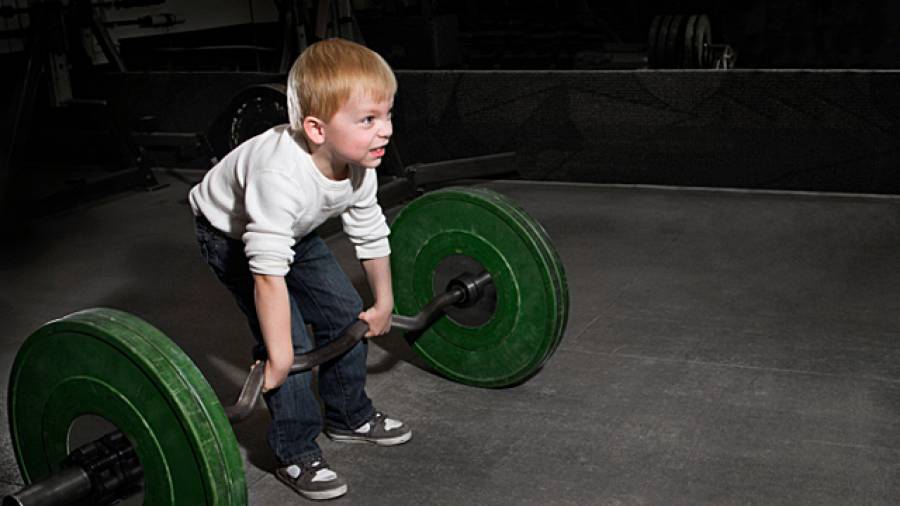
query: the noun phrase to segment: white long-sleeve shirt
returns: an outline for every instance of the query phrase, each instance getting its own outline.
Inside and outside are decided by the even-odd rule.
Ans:
[[[251,271],[258,274],[286,275],[293,260],[293,245],[328,219],[340,215],[345,233],[353,242],[358,259],[379,258],[390,254],[389,229],[382,211],[377,202],[377,176],[375,170],[352,166],[347,180],[336,181],[326,178],[316,167],[310,155],[295,141],[286,125],[280,125],[247,140],[228,154],[204,176],[203,180],[190,190],[189,201],[195,215],[202,215],[216,228],[233,238],[243,240]]]

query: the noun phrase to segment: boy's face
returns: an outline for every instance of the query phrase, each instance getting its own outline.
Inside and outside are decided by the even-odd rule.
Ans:
[[[391,110],[393,106],[393,97],[384,101],[376,101],[366,94],[355,91],[345,103],[326,124],[325,146],[330,151],[334,165],[350,163],[368,168],[374,168],[379,166],[392,133]]]

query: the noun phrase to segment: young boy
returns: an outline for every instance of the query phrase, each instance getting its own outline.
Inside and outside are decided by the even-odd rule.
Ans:
[[[397,82],[389,66],[379,55],[360,45],[341,39],[329,39],[309,46],[292,66],[287,85],[289,124],[275,127],[243,143],[222,159],[189,194],[202,254],[220,281],[233,293],[258,342],[253,356],[266,360],[264,395],[272,417],[267,440],[280,464],[275,476],[304,496],[313,499],[330,499],[346,493],[347,483],[328,467],[316,440],[323,428],[319,402],[311,387],[312,372],[288,375],[295,354],[314,348],[305,324],[312,325],[318,347],[338,338],[358,317],[369,325],[368,337],[384,334],[390,329],[393,304],[387,223],[376,199],[376,171],[392,133],[391,112]],[[376,411],[365,392],[367,344],[364,340],[344,355],[318,367],[319,396],[324,404],[324,430],[335,441],[370,442],[387,447],[408,441],[412,434],[407,426]],[[363,267],[376,300],[373,306],[363,311],[362,300],[315,229],[327,219],[339,215]]]

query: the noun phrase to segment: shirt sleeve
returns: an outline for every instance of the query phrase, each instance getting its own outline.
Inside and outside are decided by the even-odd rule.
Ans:
[[[294,256],[293,247],[295,240],[293,236],[293,225],[297,220],[303,208],[299,198],[302,194],[297,182],[278,170],[263,170],[251,174],[248,178],[245,191],[245,208],[248,221],[242,238],[245,244],[245,253],[248,258],[250,271],[256,274],[283,276],[288,272]]]
[[[390,231],[381,208],[377,201],[377,177],[374,169],[366,169],[366,173],[362,183],[357,191],[359,197],[341,216],[344,230],[354,247],[357,258],[361,260],[384,257],[390,254],[390,246],[388,238]]]

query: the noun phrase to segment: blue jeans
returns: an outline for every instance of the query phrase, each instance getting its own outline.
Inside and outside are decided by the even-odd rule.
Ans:
[[[339,337],[357,318],[362,309],[361,298],[322,239],[314,232],[297,241],[294,247],[295,258],[285,278],[290,298],[292,338],[295,354],[313,350],[313,343],[306,326],[307,322],[313,327],[316,343],[321,346]],[[322,430],[323,423],[320,403],[313,390],[313,371],[290,374],[283,386],[264,394],[272,418],[267,437],[270,446],[282,465],[311,463],[321,457],[321,451],[315,440]],[[365,392],[367,343],[363,340],[344,355],[318,366],[318,389],[324,409],[325,422],[330,428],[355,429],[374,416],[374,407]],[[213,227],[204,217],[196,217],[195,231],[203,256],[220,281],[230,290],[247,319],[257,343],[254,349],[254,359],[265,359],[265,349],[255,309],[254,284],[242,242],[228,237]]]

